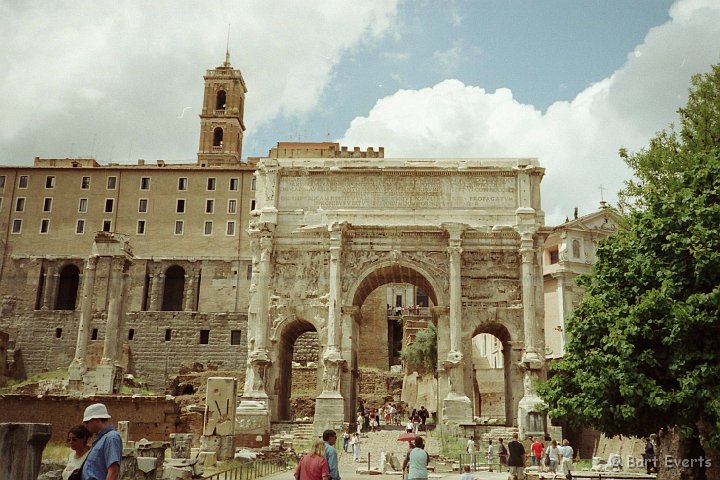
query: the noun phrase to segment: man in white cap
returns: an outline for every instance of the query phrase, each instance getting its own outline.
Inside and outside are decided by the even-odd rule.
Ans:
[[[104,404],[96,403],[87,407],[84,413],[83,422],[90,432],[96,436],[83,468],[82,480],[118,480],[122,455],[122,440],[120,435],[108,421],[111,417]]]

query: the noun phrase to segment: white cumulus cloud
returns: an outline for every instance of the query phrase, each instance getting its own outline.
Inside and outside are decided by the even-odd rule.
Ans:
[[[355,146],[384,146],[387,157],[468,157],[537,156],[547,172],[543,183],[543,204],[548,224],[561,223],[578,205],[581,213],[588,213],[599,206],[601,183],[604,188],[605,199],[614,202],[616,193],[631,174],[617,154],[620,146],[636,150],[645,146],[654,134],[676,120],[676,111],[686,100],[690,77],[695,73],[707,71],[712,63],[720,62],[720,3],[713,0],[680,0],[671,7],[669,21],[650,30],[641,44],[628,54],[626,63],[612,75],[589,86],[571,101],[555,102],[544,112],[515,100],[510,89],[499,89],[493,92],[450,79],[420,90],[401,90],[378,101],[367,116],[355,118],[339,143]]]

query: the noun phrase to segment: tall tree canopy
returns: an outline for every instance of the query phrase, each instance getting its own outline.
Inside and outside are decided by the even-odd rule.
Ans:
[[[647,435],[666,426],[676,426],[685,437],[696,431],[701,431],[707,446],[720,447],[720,66],[715,65],[709,73],[693,77],[687,105],[679,110],[681,126],[679,134],[672,128],[657,135],[647,149],[634,154],[620,151],[636,176],[621,193],[628,217],[626,227],[600,244],[592,274],[580,278],[578,283],[586,289],[583,299],[568,323],[569,340],[564,358],[552,367],[550,379],[540,387],[540,393],[548,403],[551,416],[594,427],[609,434]]]

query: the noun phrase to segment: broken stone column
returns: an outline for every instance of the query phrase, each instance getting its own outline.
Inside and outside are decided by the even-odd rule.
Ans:
[[[210,377],[207,382],[206,403],[203,433],[201,440],[201,451],[216,452],[218,460],[228,460],[234,457],[234,440],[237,385],[235,377]]]
[[[18,480],[36,480],[39,474],[43,451],[51,436],[52,429],[50,424],[30,423],[0,423],[0,478]]]
[[[121,437],[124,446],[128,443],[129,437],[129,421],[118,421],[117,424],[117,430]]]
[[[80,319],[78,329],[78,333],[75,356],[68,370],[69,378],[69,386],[71,390],[82,390],[83,376],[87,370],[86,358],[89,333],[93,311],[93,295],[96,275],[97,257],[91,256],[86,260],[83,274],[82,291],[80,303]]]
[[[193,434],[179,433],[174,433],[169,435],[171,440],[171,455],[173,459],[191,459],[191,449],[194,436]]]

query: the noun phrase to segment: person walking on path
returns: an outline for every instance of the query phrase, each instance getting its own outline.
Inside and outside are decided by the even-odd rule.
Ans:
[[[357,424],[357,433],[359,434],[361,432],[364,421],[364,417],[361,412],[359,412],[356,420]]]
[[[573,465],[573,456],[574,452],[567,439],[564,439],[561,449],[560,469],[562,474],[566,475],[572,471]]]
[[[508,452],[506,447],[503,442],[503,438],[498,438],[498,448],[499,468],[499,472],[503,472],[503,466],[508,467]]]
[[[87,407],[84,412],[83,422],[88,431],[96,436],[83,467],[82,480],[118,480],[119,476],[123,445],[121,436],[115,429],[113,425],[108,422],[111,417],[105,405],[100,403],[96,403]]]
[[[343,452],[348,453],[349,442],[350,438],[350,427],[348,427],[348,428],[343,434]]]
[[[416,435],[415,446],[408,454],[403,464],[403,471],[408,471],[407,480],[413,480],[428,479],[428,472],[427,468],[429,460],[429,456],[424,449],[424,441],[422,437]]]
[[[489,470],[487,471],[492,472],[493,472],[494,455],[494,451],[493,442],[491,438],[488,443],[487,454],[487,459]]]
[[[512,438],[507,447],[509,451],[508,464],[510,475],[518,480],[523,480],[525,477],[524,473],[525,465],[525,450],[523,445],[518,440],[518,433],[513,433]]]
[[[560,450],[557,445],[557,441],[552,440],[551,444],[546,448],[545,453],[548,460],[548,468],[551,473],[553,473],[553,478],[557,477],[557,469],[558,463],[561,457]]]
[[[350,441],[351,446],[352,450],[353,456],[354,461],[360,461],[360,440],[359,435],[358,433],[354,433]]]
[[[91,447],[86,444],[91,436],[87,428],[82,424],[70,428],[67,437],[68,444],[72,450],[69,455],[67,464],[61,475],[63,480],[68,480],[75,471],[79,471],[75,475],[81,475],[81,470],[89,452]],[[82,476],[78,476],[77,479],[80,480]]]
[[[295,480],[329,480],[329,468],[325,456],[325,444],[323,440],[317,439],[313,443],[310,453],[302,457],[295,470],[294,474]]]
[[[543,443],[539,440],[534,440],[531,445],[531,457],[533,466],[538,466],[541,472],[544,471],[544,466],[542,460],[543,453],[544,447]]]
[[[329,471],[329,480],[340,480],[340,476],[338,468],[338,463],[337,452],[334,446],[336,442],[337,438],[336,432],[333,430],[325,430],[322,435],[322,438],[325,444],[324,448],[325,458],[326,459]]]

